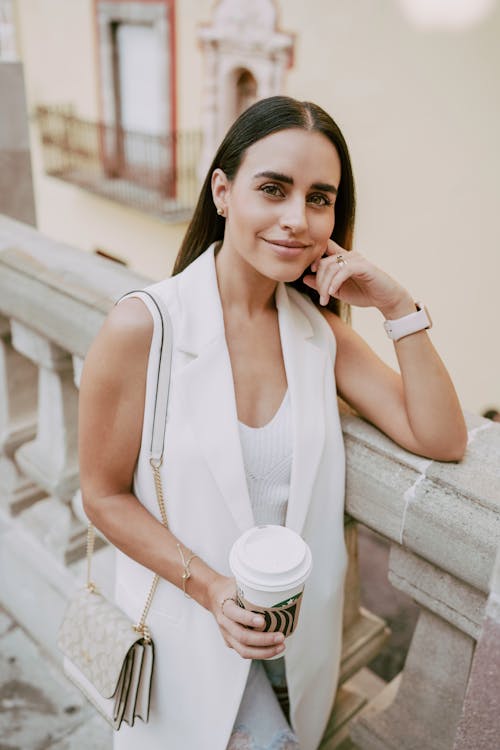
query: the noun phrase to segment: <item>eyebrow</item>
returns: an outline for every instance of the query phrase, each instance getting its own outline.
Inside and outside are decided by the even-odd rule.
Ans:
[[[291,185],[294,183],[293,178],[287,175],[269,170],[265,170],[254,175],[254,179],[264,177]],[[318,182],[311,185],[311,189],[319,190],[332,193],[336,195],[338,191],[335,186],[327,183]]]

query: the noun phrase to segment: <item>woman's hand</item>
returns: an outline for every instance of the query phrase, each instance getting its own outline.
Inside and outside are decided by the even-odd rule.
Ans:
[[[238,606],[236,602],[236,585],[234,579],[223,576],[218,576],[215,582],[211,584],[209,609],[213,615],[218,625],[226,645],[239,653],[241,657],[248,659],[265,659],[276,655],[284,650],[283,642],[284,638],[283,633],[265,633],[258,630],[264,626],[264,618]]]
[[[408,291],[383,271],[371,263],[356,251],[347,251],[330,239],[324,255],[311,265],[312,274],[307,274],[303,279],[305,284],[319,292],[321,305],[327,305],[330,297],[334,297],[346,303],[362,307],[374,306],[379,309],[386,318],[394,319],[415,311],[415,305]]]

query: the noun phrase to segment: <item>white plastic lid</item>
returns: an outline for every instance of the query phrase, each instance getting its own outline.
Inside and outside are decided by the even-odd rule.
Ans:
[[[284,526],[268,524],[254,527],[248,530],[236,540],[230,552],[229,563],[233,575],[244,584],[252,588],[265,591],[277,591],[301,585],[309,576],[312,566],[312,556],[309,547],[297,533]]]

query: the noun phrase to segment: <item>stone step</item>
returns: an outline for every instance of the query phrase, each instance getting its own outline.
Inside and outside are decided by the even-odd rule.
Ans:
[[[385,682],[368,669],[364,668],[339,688],[333,710],[319,750],[347,750],[355,747],[349,737],[349,723],[369,701],[381,692],[385,686]]]
[[[340,687],[337,693],[336,701],[321,743],[319,750],[335,750],[348,739],[348,723],[363,707],[367,703],[366,699],[352,691],[344,687]]]
[[[347,737],[341,744],[336,746],[336,750],[360,750],[358,746],[354,744],[350,737]]]
[[[341,685],[353,675],[368,664],[378,654],[390,635],[390,630],[382,619],[365,609],[360,608],[358,617],[343,634],[343,641],[339,684]]]
[[[387,750],[387,745],[383,737],[375,737],[370,721],[376,716],[383,713],[393,702],[398,691],[401,682],[402,672],[390,682],[373,698],[368,701],[350,727],[350,734],[360,750]]]

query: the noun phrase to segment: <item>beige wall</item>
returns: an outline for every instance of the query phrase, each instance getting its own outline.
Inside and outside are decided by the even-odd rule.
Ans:
[[[200,25],[210,22],[212,8],[217,4],[212,0],[177,0],[176,4],[177,50],[177,65],[178,123],[181,128],[190,129],[200,129],[200,120],[203,79],[203,61],[200,47],[197,40],[197,35]]]
[[[33,106],[39,103],[73,103],[77,112],[83,117],[96,118],[98,111],[98,102],[96,86],[97,75],[94,36],[93,5],[92,0],[42,0],[17,0],[16,5],[19,31],[20,54],[25,67],[26,86],[28,101]]]
[[[338,120],[350,145],[358,191],[358,216],[355,247],[402,281],[414,295],[427,303],[434,321],[433,339],[451,371],[464,405],[476,411],[500,402],[500,348],[497,330],[500,326],[500,233],[498,219],[498,175],[500,171],[500,100],[498,84],[500,65],[500,7],[482,24],[465,32],[422,32],[412,27],[398,9],[398,3],[385,0],[334,2],[312,0],[306,5],[313,21],[297,37],[295,68],[290,72],[288,94],[318,101]],[[392,346],[381,329],[381,316],[375,311],[356,311],[353,323],[383,357],[394,363]],[[301,2],[281,2],[283,28],[288,31],[303,28]]]
[[[166,223],[141,212],[101,198],[76,187],[44,175],[37,127],[32,123],[31,140],[35,195],[39,229],[50,236],[88,251],[99,248],[126,261],[130,267],[155,278],[160,278],[168,274],[186,227],[185,223]],[[77,115],[93,120],[99,117],[98,75],[93,0],[17,0],[17,16],[20,51],[25,73],[28,108],[32,113],[38,104],[72,104]],[[192,121],[191,127],[199,128],[199,124]]]
[[[288,73],[286,94],[319,102],[338,120],[350,145],[358,188],[356,247],[407,285],[416,298],[426,301],[434,321],[432,336],[451,371],[464,406],[475,411],[500,402],[500,349],[497,331],[499,325],[500,233],[497,222],[500,114],[498,71],[500,67],[500,7],[481,24],[463,32],[423,32],[412,27],[401,13],[396,0],[278,0],[281,30],[297,35],[294,66]],[[73,101],[78,112],[92,117],[97,111],[95,48],[91,0],[18,0],[21,45],[29,103]],[[168,225],[41,176],[37,140],[33,137],[35,182],[40,230],[87,250],[99,246],[130,260],[132,266],[157,277],[164,273],[166,255],[172,259],[185,225]],[[177,0],[177,48],[178,124],[181,129],[199,128],[203,67],[196,35],[198,24],[210,20],[213,0]],[[380,315],[374,311],[355,311],[354,324],[385,359],[394,362],[392,348],[382,331]]]

